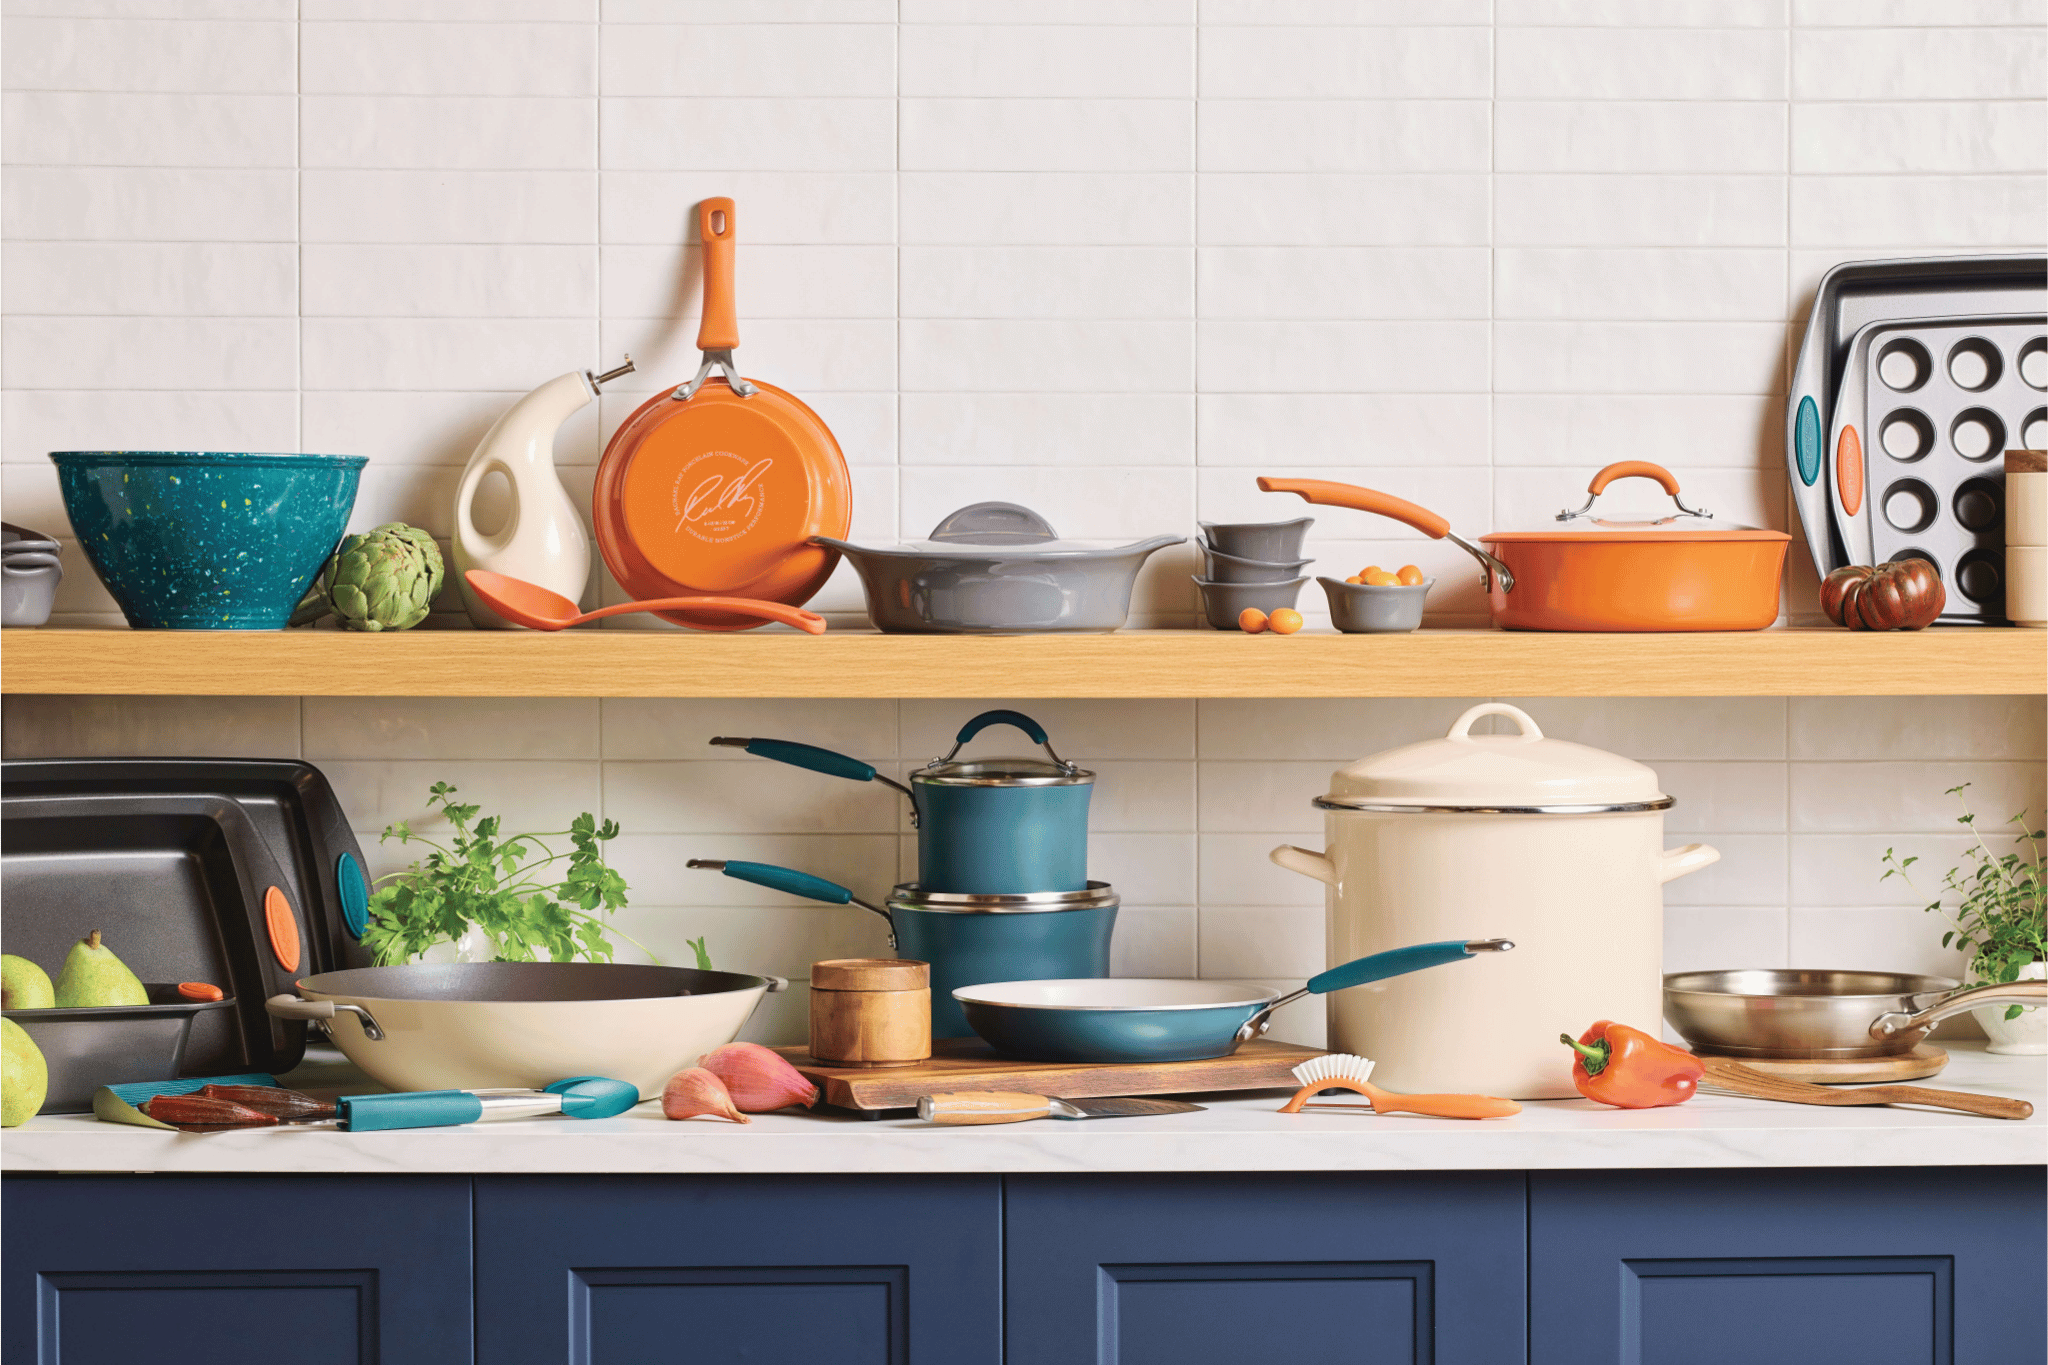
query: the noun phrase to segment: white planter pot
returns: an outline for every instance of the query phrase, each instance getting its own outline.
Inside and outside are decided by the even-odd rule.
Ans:
[[[1988,1052],[2005,1055],[2048,1055],[2048,1007],[2024,1007],[2019,1017],[2009,1020],[2005,1017],[2010,1007],[2004,1005],[1981,1006],[1972,1012],[1989,1039]],[[2048,964],[2036,962],[2021,970],[2021,980],[2048,980]]]

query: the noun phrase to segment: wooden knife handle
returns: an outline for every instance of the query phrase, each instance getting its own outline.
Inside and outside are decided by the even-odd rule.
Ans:
[[[1951,1109],[1999,1119],[2025,1119],[2032,1115],[2033,1107],[2029,1102],[2003,1097],[1952,1091],[1908,1085],[1885,1085],[1861,1088],[1863,1095],[1882,1094],[1888,1103],[1913,1104]]]
[[[1011,1123],[1046,1117],[1052,1113],[1051,1102],[1046,1097],[1022,1092],[954,1092],[921,1098],[917,1105],[919,1116],[935,1124],[948,1126]]]

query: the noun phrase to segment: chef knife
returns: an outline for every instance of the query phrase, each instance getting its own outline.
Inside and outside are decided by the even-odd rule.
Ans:
[[[1179,1101],[1145,1098],[1060,1099],[1019,1092],[957,1092],[921,1097],[917,1102],[918,1117],[940,1125],[975,1125],[1020,1122],[1038,1118],[1085,1119],[1174,1114],[1201,1111],[1204,1106]]]

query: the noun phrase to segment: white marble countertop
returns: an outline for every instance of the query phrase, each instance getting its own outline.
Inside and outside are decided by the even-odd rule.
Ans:
[[[270,1129],[195,1135],[103,1123],[87,1115],[41,1116],[0,1136],[0,1169],[8,1172],[527,1173],[1059,1173],[1145,1171],[1291,1171],[2042,1164],[2048,1154],[2048,1058],[1990,1056],[1978,1046],[1954,1046],[1950,1067],[1924,1084],[2028,1099],[2038,1108],[2028,1121],[2001,1121],[1944,1111],[1887,1107],[1823,1108],[1705,1094],[1677,1107],[1625,1112],[1584,1100],[1533,1102],[1509,1120],[1455,1121],[1348,1111],[1290,1116],[1277,1113],[1286,1090],[1194,1097],[1207,1111],[1171,1116],[940,1129],[913,1119],[864,1120],[835,1110],[760,1115],[744,1126],[711,1119],[669,1122],[653,1101],[606,1120],[528,1119],[448,1128],[355,1134],[328,1129]],[[315,1064],[289,1078],[301,1085],[346,1084],[345,1069]]]

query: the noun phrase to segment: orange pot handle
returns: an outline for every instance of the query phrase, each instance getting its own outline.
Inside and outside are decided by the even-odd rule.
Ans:
[[[1630,460],[1613,463],[1603,468],[1594,475],[1588,486],[1588,493],[1597,497],[1614,481],[1630,477],[1644,477],[1653,479],[1659,483],[1667,494],[1676,497],[1680,490],[1678,479],[1664,467],[1648,461]]]
[[[731,350],[739,345],[734,292],[736,239],[735,207],[733,199],[722,197],[703,200],[698,207],[699,229],[703,247],[703,306],[697,345],[700,351]]]
[[[1261,491],[1294,493],[1311,503],[1339,506],[1383,516],[1404,523],[1434,539],[1443,539],[1451,528],[1447,519],[1415,504],[1378,490],[1333,481],[1306,479],[1261,477],[1256,481]]]

